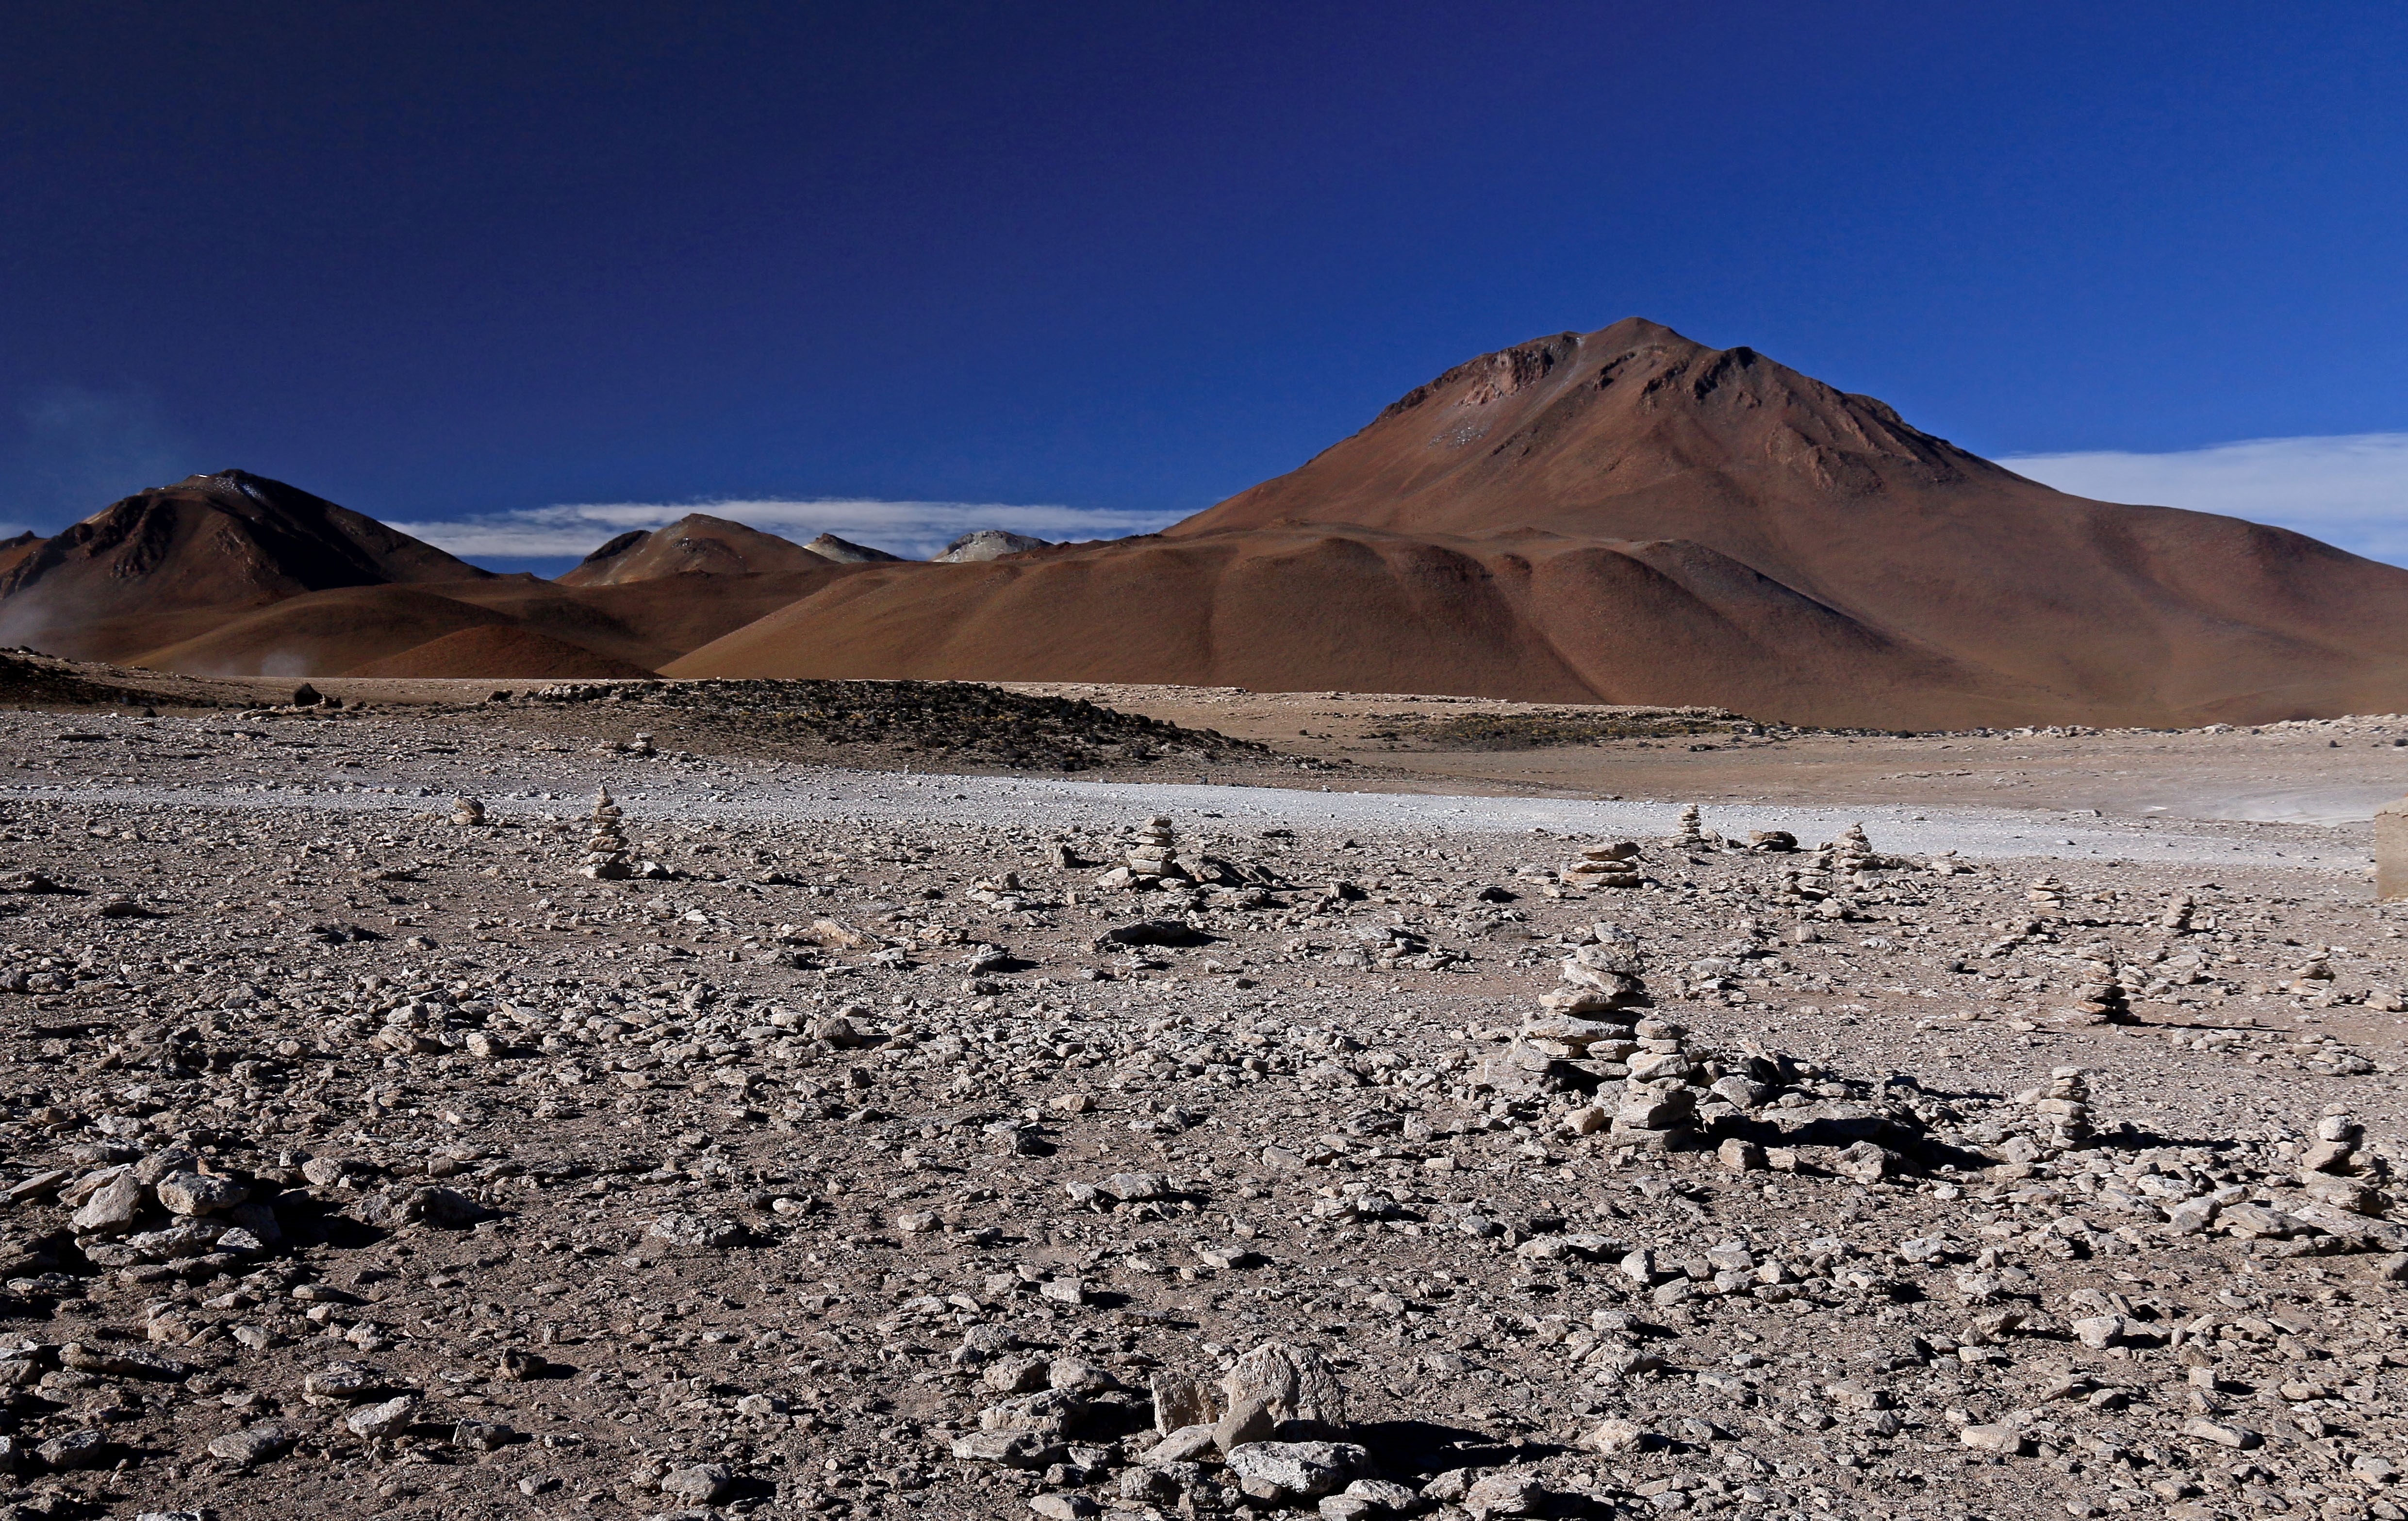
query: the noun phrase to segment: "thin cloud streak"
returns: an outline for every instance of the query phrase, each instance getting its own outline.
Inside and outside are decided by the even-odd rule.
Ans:
[[[1114,538],[1159,529],[1182,514],[1047,505],[838,499],[711,500],[682,503],[609,503],[566,504],[459,520],[395,523],[393,526],[464,557],[582,557],[609,538],[632,529],[653,529],[697,511],[803,542],[824,532],[910,557],[928,557],[966,532],[999,527],[1054,540]]]
[[[2068,493],[2108,501],[2170,506],[2219,513],[2294,529],[2371,558],[2408,566],[2408,432],[2262,438],[2161,453],[2108,452],[2007,456],[1999,462],[2019,473]]]

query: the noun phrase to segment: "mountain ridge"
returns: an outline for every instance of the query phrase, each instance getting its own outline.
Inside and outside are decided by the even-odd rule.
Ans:
[[[2055,491],[1911,424],[1888,403],[1830,386],[1745,347],[1716,351],[1646,319],[1628,318],[1594,332],[1551,334],[1462,362],[1386,404],[1362,427],[1298,466],[1145,538],[1042,551],[922,583],[883,576],[831,587],[663,667],[668,674],[950,675],[1427,692],[1555,700],[1662,701],[1713,703],[1799,722],[1941,726],[1997,722],[2181,723],[2408,708],[2408,574],[2280,529],[2175,509],[2093,502]],[[1425,620],[1375,649],[1326,615],[1348,606]],[[1291,586],[1292,608],[1237,618],[1267,577]],[[1170,616],[1203,643],[1172,649],[1141,631]],[[1414,581],[1440,564],[1455,567],[1452,595]],[[1535,665],[1490,658],[1507,648],[1529,653]],[[1213,545],[1210,567],[1178,552]]]

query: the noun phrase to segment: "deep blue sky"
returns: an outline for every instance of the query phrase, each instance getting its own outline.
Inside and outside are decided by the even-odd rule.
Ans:
[[[192,470],[242,465],[394,520],[448,519],[562,503],[825,495],[1186,511],[1294,466],[1446,365],[1530,336],[1643,313],[1715,345],[1750,344],[1984,452],[2178,449],[2229,438],[2406,430],[2408,8],[2376,5],[113,5],[6,6],[9,80],[0,111],[0,521],[53,528],[132,489]]]

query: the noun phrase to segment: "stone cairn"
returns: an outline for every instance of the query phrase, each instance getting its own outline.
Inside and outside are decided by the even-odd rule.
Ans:
[[[1698,849],[1717,847],[1721,842],[1719,837],[1709,835],[1702,830],[1700,808],[1697,805],[1684,805],[1680,812],[1678,830],[1674,843],[1682,848]]]
[[[2075,1004],[2061,1014],[2062,1022],[2071,1025],[2086,1026],[2136,1023],[2129,1006],[2127,983],[2111,960],[2097,957],[2083,963],[2083,981],[2074,990]]]
[[[2300,1184],[2318,1201],[2355,1212],[2377,1214],[2385,1212],[2385,1203],[2376,1191],[2380,1185],[2394,1182],[2388,1162],[2382,1155],[2362,1153],[2363,1128],[2342,1105],[2328,1106],[2315,1129],[2315,1140],[2299,1156]]]
[[[1697,1089],[1688,1082],[1697,1070],[1687,1048],[1685,1028],[1676,1024],[1652,1017],[1640,1019],[1632,1029],[1637,1045],[1629,1056],[1624,1089],[1610,1128],[1614,1135],[1652,1139],[1692,1126],[1696,1118]]]
[[[2079,1067],[2061,1067],[2052,1069],[2050,1083],[2031,1101],[2036,1122],[2033,1139],[2043,1151],[2051,1154],[2087,1149],[2093,1139],[2087,1072]]]
[[[1826,856],[1825,869],[1841,876],[1893,868],[1895,863],[1875,852],[1860,823],[1852,823],[1836,840],[1826,845],[1821,854]]]
[[[628,859],[628,852],[622,826],[623,811],[605,788],[597,789],[586,847],[587,853],[580,870],[588,879],[609,881],[628,880],[636,874]]]
[[[1575,1063],[1591,1079],[1621,1079],[1624,1084],[1611,1112],[1601,1104],[1581,1110],[1578,1127],[1587,1134],[1609,1126],[1616,1137],[1657,1141],[1695,1124],[1697,1094],[1689,1081],[1698,1069],[1691,1060],[1683,1026],[1639,1012],[1650,1002],[1643,980],[1644,956],[1634,938],[1612,924],[1595,926],[1596,942],[1577,947],[1560,965],[1561,985],[1539,997],[1539,1011],[1528,1016],[1503,1055],[1487,1063],[1484,1079],[1503,1094],[1526,1096],[1566,1089],[1576,1079]]]
[[[2186,934],[2193,932],[2196,900],[2187,894],[2177,895],[2157,922],[2159,927],[2173,934]]]
[[[2052,874],[2038,878],[2027,887],[2026,898],[2036,911],[2045,914],[2061,914],[2065,907],[2065,890],[2063,882]]]
[[[451,821],[453,825],[466,827],[483,826],[488,823],[481,799],[461,796],[453,800]]]
[[[1774,896],[1777,902],[1812,908],[1830,899],[1833,882],[1828,873],[1812,864],[1784,870]]]
[[[1523,1098],[1564,1089],[1575,1080],[1574,1063],[1589,1064],[1588,1076],[1621,1075],[1620,1064],[1636,1049],[1630,1023],[1634,1011],[1648,1002],[1641,972],[1642,963],[1635,943],[1612,926],[1598,926],[1597,943],[1579,946],[1561,963],[1561,986],[1539,996],[1539,1012],[1528,1016],[1505,1052],[1485,1064],[1482,1081],[1505,1095]]]
[[[1201,857],[1182,848],[1169,817],[1156,814],[1132,831],[1121,863],[1096,880],[1097,887],[1142,891],[1167,887],[1182,887],[1219,878]]]
[[[1637,863],[1640,849],[1635,842],[1619,841],[1583,850],[1583,859],[1568,867],[1561,874],[1561,881],[1568,886],[1589,886],[1628,889],[1640,887],[1645,880]]]
[[[1871,872],[1900,869],[1910,864],[1902,858],[1884,855],[1875,851],[1860,824],[1851,824],[1837,839],[1806,854],[1798,867],[1784,869],[1776,896],[1780,902],[1812,907],[1827,917],[1840,917],[1844,911],[1833,896],[1850,879],[1859,885],[1870,885]],[[1794,839],[1777,830],[1757,837],[1756,849],[1776,854],[1796,848]]]

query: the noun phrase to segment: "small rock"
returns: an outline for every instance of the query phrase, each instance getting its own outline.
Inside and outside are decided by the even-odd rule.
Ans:
[[[2082,1318],[2071,1322],[2070,1327],[2085,1347],[2096,1350],[2108,1348],[2125,1330],[2125,1323],[2119,1315],[2107,1314]]]
[[[1049,1364],[1048,1359],[1035,1356],[1009,1356],[991,1363],[980,1379],[981,1387],[994,1393],[1011,1394],[1032,1392],[1045,1387]]]
[[[391,1381],[382,1371],[368,1365],[352,1362],[338,1362],[311,1372],[304,1381],[304,1396],[314,1401],[357,1402],[370,1399],[390,1386]]]
[[[1767,1166],[1764,1148],[1756,1142],[1738,1138],[1730,1138],[1724,1141],[1718,1149],[1717,1156],[1721,1166],[1731,1170],[1760,1170]]]
[[[1349,1484],[1343,1494],[1347,1497],[1366,1501],[1381,1510],[1400,1513],[1417,1508],[1421,1499],[1413,1490],[1401,1484],[1391,1481],[1373,1479],[1358,1479]]]
[[[295,1433],[284,1427],[272,1423],[264,1423],[224,1434],[210,1442],[207,1449],[211,1456],[247,1465],[271,1461],[290,1452],[297,1440]]]
[[[70,1224],[79,1234],[114,1236],[125,1234],[149,1201],[148,1188],[129,1170],[122,1170],[114,1179],[93,1193],[71,1217]]]
[[[1491,1516],[1523,1517],[1537,1513],[1545,1500],[1546,1490],[1534,1475],[1508,1471],[1486,1475],[1470,1485],[1461,1502],[1475,1521]]]
[[[1369,1467],[1369,1452],[1354,1444],[1322,1442],[1266,1442],[1237,1446],[1226,1453],[1226,1464],[1245,1493],[1256,1499],[1310,1499],[1336,1492]]]
[[[1216,1425],[1220,1411],[1211,1385],[1202,1380],[1177,1374],[1154,1373],[1150,1384],[1156,1430],[1166,1437],[1187,1427]]]
[[[736,1479],[731,1470],[724,1464],[707,1464],[673,1469],[660,1480],[660,1491],[665,1497],[695,1506],[715,1504],[733,1491]]]
[[[1269,1438],[1277,1426],[1268,1398],[1259,1394],[1232,1404],[1214,1428],[1215,1446],[1225,1455],[1238,1446],[1262,1442]]]
[[[647,1230],[646,1241],[665,1246],[706,1250],[723,1250],[736,1246],[746,1239],[747,1231],[740,1223],[724,1216],[676,1212],[656,1219]]]
[[[1315,1423],[1335,1432],[1346,1426],[1346,1395],[1341,1384],[1322,1356],[1312,1348],[1272,1341],[1242,1356],[1220,1382],[1231,1412],[1254,1398],[1262,1398],[1275,1419]]]
[[[1175,1429],[1145,1453],[1143,1460],[1150,1467],[1160,1467],[1176,1463],[1192,1462],[1218,1451],[1215,1425],[1198,1424]]]
[[[1636,1423],[1623,1418],[1609,1418],[1590,1430],[1582,1440],[1580,1445],[1588,1450],[1609,1456],[1622,1455],[1640,1451],[1654,1443],[1655,1435]]]
[[[2249,1428],[2196,1416],[2186,1422],[2181,1429],[2183,1435],[2237,1450],[2254,1449],[2261,1443],[2262,1438],[2259,1433]]]
[[[234,1180],[180,1169],[159,1179],[153,1190],[160,1203],[172,1212],[185,1217],[220,1213],[243,1203],[250,1198],[250,1190]]]
[[[375,1440],[393,1435],[408,1426],[416,1402],[415,1395],[403,1395],[360,1409],[349,1417],[345,1424],[352,1433],[365,1439]]]
[[[103,1433],[95,1429],[84,1428],[65,1433],[42,1442],[36,1448],[36,1454],[47,1467],[55,1471],[85,1470],[105,1466],[113,1461],[113,1446]]]

